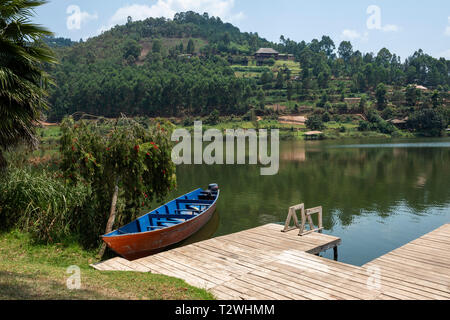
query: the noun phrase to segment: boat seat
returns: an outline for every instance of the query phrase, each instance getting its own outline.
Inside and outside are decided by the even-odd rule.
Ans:
[[[162,226],[148,226],[147,229],[147,231],[151,231],[153,230],[165,228]]]
[[[176,201],[180,204],[197,205],[209,205],[213,204],[214,201],[212,200],[192,199],[190,200],[178,200]]]
[[[171,219],[161,218],[157,220],[157,223],[162,225],[165,224],[178,224],[185,221],[186,220],[178,219]]]
[[[169,227],[175,226],[179,224],[173,223],[163,223],[164,226]]]
[[[176,210],[176,212],[181,214],[186,215],[198,216],[201,211],[196,211],[185,209],[181,210]]]

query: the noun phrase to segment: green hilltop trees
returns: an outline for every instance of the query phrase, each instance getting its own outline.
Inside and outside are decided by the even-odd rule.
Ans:
[[[384,83],[379,83],[376,89],[376,93],[375,93],[377,101],[378,108],[382,110],[383,109],[386,107],[387,101],[387,96],[386,98],[387,93],[387,89]]]
[[[188,43],[187,48],[186,50],[188,54],[194,54],[195,50],[195,45],[193,40],[191,38]]]
[[[450,61],[443,58],[436,59],[419,50],[405,60],[385,48],[376,53],[363,53],[355,49],[349,40],[336,44],[327,36],[307,42],[297,42],[282,36],[279,43],[274,43],[262,38],[256,33],[241,32],[238,28],[218,18],[192,12],[176,13],[174,19],[152,18],[141,21],[129,21],[85,42],[55,48],[62,63],[47,69],[58,85],[51,88],[49,100],[52,107],[47,114],[50,121],[59,121],[66,116],[79,111],[107,117],[130,116],[167,117],[206,117],[216,109],[220,116],[243,116],[256,107],[260,109],[262,115],[270,113],[263,104],[284,104],[288,106],[287,112],[295,112],[293,105],[318,106],[328,112],[333,119],[344,113],[360,113],[366,115],[367,107],[377,106],[376,111],[385,120],[389,118],[405,118],[425,105],[430,104],[437,108],[448,105]],[[295,62],[282,63],[268,58],[260,68],[254,65],[253,53],[261,47],[272,48],[283,54],[293,54]],[[357,98],[366,97],[363,107],[346,102],[346,98]],[[391,131],[391,126],[376,124],[385,131]],[[423,91],[416,89],[417,85],[425,86],[430,90]],[[323,95],[328,97],[326,101],[320,100]]]

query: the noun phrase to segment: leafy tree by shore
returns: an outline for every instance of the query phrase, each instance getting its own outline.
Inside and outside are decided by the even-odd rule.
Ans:
[[[321,117],[317,115],[312,115],[314,116],[309,117],[307,121],[306,122],[306,127],[311,130],[323,130],[325,126],[324,125]]]
[[[63,121],[62,128],[61,148],[62,160],[61,168],[65,176],[74,185],[83,184],[88,185],[91,190],[92,209],[86,211],[82,219],[84,228],[81,232],[86,245],[97,245],[99,235],[112,231],[115,225],[124,225],[136,219],[142,207],[154,200],[162,200],[176,185],[175,167],[171,159],[171,144],[169,132],[170,128],[153,123],[144,126],[133,120],[123,118],[113,121],[101,120],[88,122],[84,121],[75,122],[72,118],[67,118]]]
[[[448,119],[446,119],[442,111],[443,110],[438,110],[429,108],[425,108],[417,111],[413,113],[408,122],[409,127],[425,135],[434,136],[441,136],[443,130],[447,128],[448,124]]]

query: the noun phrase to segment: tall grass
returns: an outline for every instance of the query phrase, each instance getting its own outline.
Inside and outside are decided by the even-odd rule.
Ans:
[[[68,186],[63,179],[45,170],[37,172],[29,169],[10,168],[6,175],[0,176],[0,229],[5,230],[17,227],[30,233],[34,239],[40,242],[54,242],[59,241],[67,236],[77,229],[80,215],[89,195],[87,188],[82,185],[74,186]]]

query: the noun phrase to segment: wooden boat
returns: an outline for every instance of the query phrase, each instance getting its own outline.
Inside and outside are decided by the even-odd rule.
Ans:
[[[167,247],[180,242],[190,237],[202,228],[210,219],[215,211],[216,205],[220,192],[217,184],[211,184],[207,190],[198,189],[182,196],[162,206],[132,222],[131,223],[103,236],[102,239],[112,250],[126,259],[131,260],[138,259],[152,254],[158,252]]]

